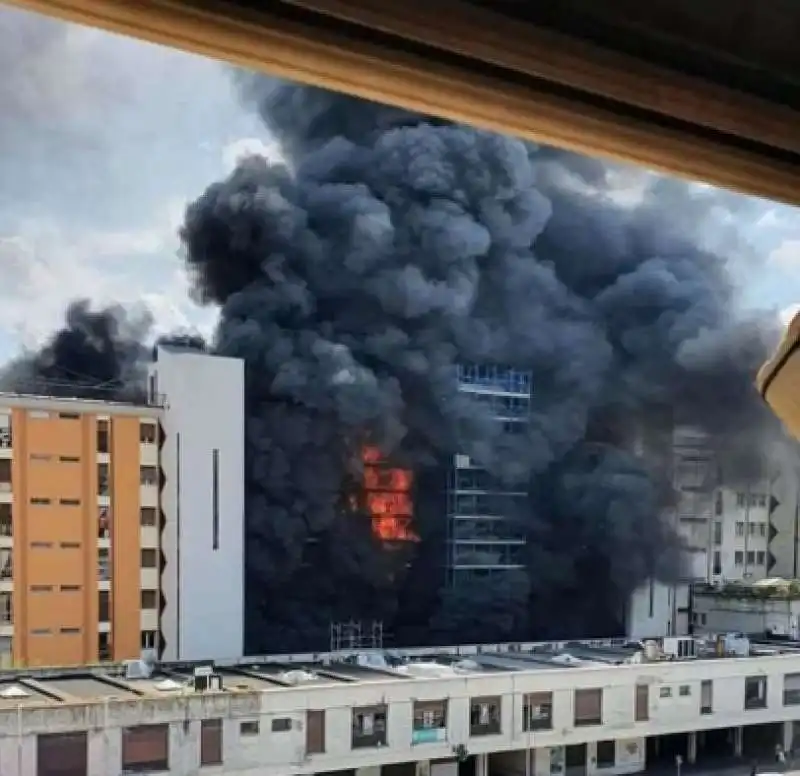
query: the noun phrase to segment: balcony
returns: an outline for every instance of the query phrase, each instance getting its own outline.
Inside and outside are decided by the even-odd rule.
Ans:
[[[13,439],[11,429],[7,427],[0,427],[0,459],[11,460],[13,453]]]

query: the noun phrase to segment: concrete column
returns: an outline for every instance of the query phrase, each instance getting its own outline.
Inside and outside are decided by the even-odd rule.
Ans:
[[[743,727],[739,726],[734,728],[734,755],[737,757],[741,757],[743,752]]]
[[[489,776],[488,759],[488,754],[479,754],[475,756],[475,776]]]
[[[697,732],[688,732],[687,753],[687,764],[695,764],[697,757]]]

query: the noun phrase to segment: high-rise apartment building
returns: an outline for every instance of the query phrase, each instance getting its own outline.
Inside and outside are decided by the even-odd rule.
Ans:
[[[159,437],[158,408],[73,399],[0,395],[0,661],[5,664],[59,665],[138,657],[142,646],[154,646],[159,628],[160,568],[159,545]]]
[[[800,476],[789,460],[776,462],[764,476],[726,481],[708,436],[697,430],[683,427],[674,430],[672,440],[673,483],[677,497],[674,508],[664,517],[674,520],[676,528],[684,542],[684,578],[674,585],[664,585],[651,581],[633,595],[629,606],[628,633],[633,637],[687,634],[694,622],[691,600],[692,584],[723,584],[727,582],[753,582],[773,576],[796,578],[800,569]]]
[[[147,401],[137,404],[54,397],[0,394],[0,665],[60,666],[139,658],[143,650],[151,650],[170,660],[240,656],[243,642],[244,455],[243,366],[240,360],[207,356],[196,351],[159,347],[157,361],[151,366]]]
[[[524,489],[501,485],[466,455],[455,455],[448,476],[447,505],[448,512],[447,567],[450,584],[455,584],[466,575],[481,576],[522,567],[525,537],[514,517],[523,513],[528,496]],[[488,405],[496,422],[502,423],[508,433],[524,432],[530,411],[531,391],[531,377],[529,373],[500,366],[473,365],[458,367],[459,389],[478,402]]]

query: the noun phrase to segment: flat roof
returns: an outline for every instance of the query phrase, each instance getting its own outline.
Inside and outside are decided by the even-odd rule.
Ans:
[[[620,640],[589,640],[582,641],[440,647],[399,650],[353,650],[338,652],[252,657],[220,662],[213,666],[213,672],[221,677],[223,691],[276,692],[295,687],[342,686],[394,680],[402,682],[470,675],[560,670],[574,671],[630,663],[641,650],[639,643]],[[127,663],[68,668],[0,670],[0,710],[28,706],[55,706],[72,703],[164,697],[193,691],[194,673],[198,666],[211,666],[211,662],[156,664],[148,676],[134,660]],[[751,658],[785,654],[800,655],[800,642],[779,641],[762,642],[751,640]],[[724,660],[714,649],[713,639],[698,638],[695,661]],[[686,660],[672,658],[672,665]]]

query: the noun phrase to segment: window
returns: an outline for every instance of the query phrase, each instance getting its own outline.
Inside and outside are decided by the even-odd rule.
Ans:
[[[649,687],[646,685],[640,684],[635,686],[635,721],[638,722],[649,721]]]
[[[721,551],[714,551],[713,556],[713,568],[712,573],[719,576],[722,572],[721,565]]]
[[[80,458],[76,456],[59,456],[59,461],[62,463],[78,463],[80,460]]]
[[[373,706],[354,708],[352,712],[352,731],[351,744],[352,748],[363,748],[387,745],[387,723],[388,709],[386,705],[381,704]]]
[[[140,511],[140,522],[141,526],[150,527],[155,527],[157,523],[156,522],[157,513],[155,507],[142,507]]]
[[[744,536],[745,528],[745,523],[742,521],[737,521],[735,525],[735,532],[738,537]]]
[[[72,498],[59,498],[59,504],[63,506],[79,506],[81,500]]]
[[[690,685],[681,685],[679,688],[679,696],[683,697],[687,697],[691,695],[691,689]]]
[[[121,770],[126,773],[147,773],[169,770],[168,744],[169,738],[169,727],[166,723],[122,728],[122,743]]]
[[[31,634],[36,636],[40,636],[51,635],[52,631],[48,628],[36,628],[31,630]]]
[[[737,492],[737,506],[742,507],[746,506],[747,502],[747,495],[743,492]]]
[[[46,419],[50,417],[50,413],[46,411],[38,410],[32,410],[28,412],[29,418],[34,419]]]
[[[750,565],[754,565],[755,563],[755,551],[748,551],[746,554],[747,560],[747,564]]]
[[[717,491],[715,499],[715,513],[718,517],[723,515],[723,497],[721,492]]]
[[[59,412],[59,418],[67,420],[76,420],[80,419],[80,415],[76,413],[66,412]]]
[[[203,719],[201,723],[200,760],[200,766],[206,766],[221,765],[223,761],[223,728],[221,719]]]
[[[0,486],[1,484],[0,490],[7,491],[11,490],[12,475],[11,460],[6,458],[4,459],[0,459]]]
[[[212,550],[219,550],[219,450],[215,448],[212,452]]]
[[[110,517],[110,508],[104,506],[98,508],[98,524],[97,529],[98,539],[110,539],[110,526],[111,522]]]
[[[141,609],[150,610],[157,608],[157,592],[154,590],[142,590],[141,592],[140,599]]]
[[[292,722],[291,718],[276,718],[271,721],[271,728],[272,732],[286,732],[292,730]]]
[[[48,549],[52,547],[52,542],[44,541],[32,541],[30,544],[31,548],[36,549]]]
[[[785,674],[784,678],[783,703],[786,706],[800,705],[800,673]]]
[[[412,745],[431,743],[444,741],[446,736],[447,714],[447,700],[433,700],[431,701],[415,701],[413,705],[412,735],[411,740]]]
[[[575,705],[575,714],[574,723],[576,727],[598,725],[602,725],[602,689],[598,688],[596,689],[582,689],[576,690],[574,695]]]
[[[33,505],[48,505],[52,502],[49,498],[39,497],[35,497],[30,499],[30,503]]]
[[[51,585],[31,585],[30,589],[32,593],[47,593],[52,592],[53,588]]]
[[[30,461],[45,462],[52,460],[52,455],[44,453],[30,453]]]
[[[148,630],[146,631],[141,631],[140,636],[140,645],[141,649],[155,649],[158,642],[158,635],[157,631]]]
[[[553,701],[551,692],[539,692],[525,695],[523,699],[523,731],[548,730],[552,730],[552,717]]]
[[[767,533],[767,524],[763,522],[759,524],[759,535],[762,537],[766,537]]]
[[[614,768],[616,764],[616,742],[613,740],[607,740],[603,741],[598,741],[596,745],[596,764],[598,769],[609,768]]]
[[[111,567],[110,556],[108,548],[98,548],[98,579],[101,581],[110,581],[111,573]]]
[[[7,624],[13,624],[13,594],[9,592],[0,593],[0,623]]]
[[[718,546],[722,544],[722,523],[719,521],[714,521],[714,544]]]
[[[87,732],[80,732],[38,734],[36,744],[36,776],[68,776],[72,774],[85,774],[89,773]]]
[[[79,549],[81,545],[79,542],[60,542],[60,549]]]
[[[109,438],[110,434],[109,421],[105,420],[97,420],[97,453],[106,454],[110,452]]]
[[[112,659],[112,650],[111,637],[110,633],[98,633],[98,659],[101,661],[108,661]]]
[[[767,679],[763,676],[745,677],[744,696],[744,706],[745,710],[762,709],[766,708],[767,694]]]
[[[766,557],[764,551],[758,551],[756,554],[756,565],[762,566],[765,565]]]
[[[501,696],[489,696],[470,699],[470,735],[475,736],[501,734]]]
[[[239,727],[240,736],[245,737],[249,737],[258,736],[260,731],[259,720],[248,720],[240,723],[240,729]]]
[[[109,466],[105,463],[101,463],[97,465],[98,489],[98,496],[108,496],[110,493],[110,483]]]
[[[2,503],[0,506],[0,536],[12,537],[13,533],[12,512],[12,505],[8,503]]]
[[[146,486],[154,486],[158,484],[158,472],[156,466],[142,466],[140,469],[140,484]]]
[[[711,714],[713,711],[713,684],[712,680],[701,680],[700,707],[700,713],[703,715]]]
[[[81,588],[79,585],[60,585],[60,592],[79,592]]]
[[[308,710],[306,713],[306,754],[319,754],[325,752],[325,710]]]
[[[140,443],[145,444],[155,444],[157,439],[157,433],[156,424],[149,422],[142,422],[140,425]]]
[[[64,635],[77,635],[81,633],[81,629],[78,627],[60,627],[60,633]]]
[[[734,562],[736,566],[742,566],[744,562],[744,553],[741,551],[736,551],[734,555]]]
[[[110,591],[98,591],[98,616],[99,622],[105,623],[110,621]]]
[[[659,691],[659,698],[670,698],[672,695],[672,691],[671,687],[665,686],[667,687],[661,687]]]
[[[758,524],[754,522],[752,522],[748,524],[748,531],[750,536],[755,536],[757,532],[758,528]]]
[[[157,568],[157,555],[155,549],[146,548],[141,550],[140,557],[140,564],[141,568]]]

